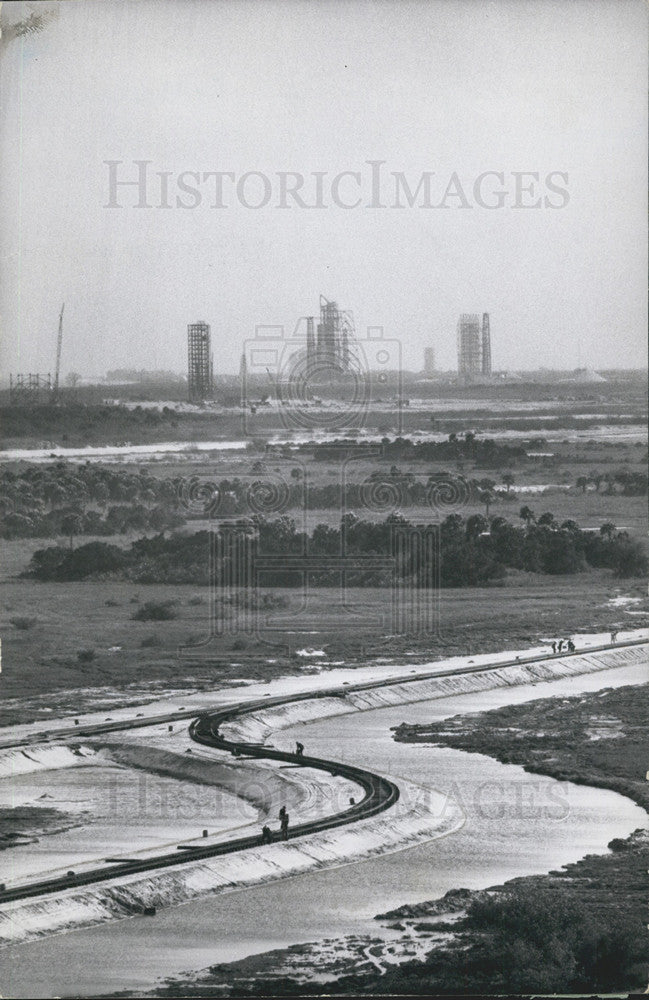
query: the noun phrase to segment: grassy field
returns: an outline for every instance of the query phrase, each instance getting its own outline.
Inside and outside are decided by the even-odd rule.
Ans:
[[[646,410],[646,375],[642,372],[629,372],[597,385],[584,385],[555,382],[463,387],[449,383],[423,383],[412,373],[404,373],[403,396],[413,401],[399,411],[391,393],[382,400],[374,387],[370,394],[371,404],[367,412],[353,404],[343,402],[340,411],[363,428],[380,433],[410,433],[423,428],[439,430],[484,429],[521,426],[538,436],[546,424],[541,415],[568,422],[573,414],[594,415],[600,424],[611,418],[642,423]],[[204,410],[189,412],[144,410],[138,412],[101,404],[102,398],[120,392],[133,401],[182,399],[186,391],[177,384],[131,387],[99,387],[64,393],[63,405],[55,408],[45,405],[32,409],[7,407],[7,392],[0,392],[3,432],[6,447],[78,446],[87,444],[200,440],[243,436],[244,426],[239,404],[240,387],[235,379],[228,388],[224,383],[216,386],[217,401],[207,404]],[[303,425],[276,405],[258,407],[256,414],[246,413],[245,428],[249,436],[259,439]],[[324,405],[320,417],[323,426],[330,426],[332,412],[327,402],[332,391],[323,386]],[[252,398],[270,391],[266,377],[252,386]],[[309,408],[309,425],[318,423],[317,409]]]
[[[117,582],[38,584],[20,578],[34,551],[67,539],[4,541],[0,586],[0,627],[3,639],[3,671],[0,680],[4,719],[14,711],[6,699],[33,699],[32,712],[42,711],[43,697],[75,688],[118,688],[131,697],[135,687],[191,683],[215,687],[233,677],[269,677],[281,672],[311,669],[319,658],[296,655],[305,646],[324,651],[324,660],[354,661],[375,656],[433,659],[455,654],[520,647],[579,630],[639,627],[648,620],[606,603],[619,593],[646,598],[644,587],[634,581],[617,582],[608,570],[590,570],[572,577],[544,577],[513,571],[496,587],[445,591],[429,597],[433,604],[433,631],[417,637],[400,634],[391,621],[391,593],[387,590],[314,590],[303,608],[298,590],[285,591],[289,607],[275,613],[260,632],[242,633],[236,613],[226,615],[227,634],[211,637],[209,593],[193,586],[133,585]],[[296,454],[264,456],[265,439],[283,426],[278,414],[259,411],[251,452],[208,455],[194,452],[136,465],[157,477],[264,478],[253,466],[261,458],[270,474],[279,473],[295,484],[291,469],[308,470],[309,482],[322,485],[341,482],[341,464]],[[598,394],[572,387],[496,387],[473,394],[459,390],[454,395],[466,399],[466,410],[447,410],[440,404],[438,418],[466,419],[466,427],[476,426],[475,415],[509,417],[531,400],[550,403],[563,393],[567,410],[592,413],[616,404],[618,413],[639,415],[645,404],[641,383],[608,383]],[[520,524],[519,509],[528,504],[537,516],[550,510],[559,522],[573,518],[580,526],[598,528],[606,520],[638,537],[646,537],[647,499],[572,489],[568,492],[555,489],[543,494],[524,493],[494,502],[489,513]],[[645,471],[647,444],[574,440],[566,438],[549,446],[552,459],[522,461],[512,469],[516,488],[538,484],[570,485],[589,472]],[[142,416],[78,412],[66,443],[99,443],[122,433],[121,416],[127,422],[130,440],[241,438],[241,418],[236,411],[197,415],[168,414],[157,424]],[[470,461],[446,463],[396,461],[398,468],[425,481],[431,473],[445,471],[471,478],[490,478],[500,485],[507,468],[477,469]],[[339,524],[341,509],[286,511],[300,529],[311,531],[317,523]],[[147,601],[172,601],[174,617],[167,621],[134,621],[132,615]],[[362,459],[348,466],[349,478],[359,483],[377,469],[389,475],[392,460]],[[405,432],[430,429],[435,399],[429,408],[405,411]],[[415,523],[441,519],[454,509],[403,508],[399,511]],[[63,409],[39,416],[55,437],[63,433],[68,416]],[[382,521],[391,510],[356,509],[358,517]],[[183,530],[190,533],[219,523],[191,519]],[[377,408],[367,426],[376,429],[389,418]],[[486,511],[483,505],[469,503],[458,511],[465,516]],[[136,536],[121,535],[98,540],[125,546]],[[629,610],[647,610],[646,602]],[[439,389],[440,398],[455,393]],[[531,426],[530,438],[541,434]],[[93,540],[85,535],[76,545]]]
[[[189,586],[132,585],[121,582],[37,583],[15,577],[42,542],[24,541],[5,543],[4,577],[0,582],[0,626],[3,636],[2,703],[0,720],[8,722],[26,713],[38,718],[45,707],[41,696],[76,688],[119,688],[126,699],[149,684],[216,687],[236,677],[269,678],[280,673],[315,669],[313,663],[343,660],[351,664],[375,656],[422,660],[535,645],[540,641],[580,631],[642,627],[649,616],[633,615],[607,601],[621,594],[644,599],[631,607],[634,612],[649,609],[642,583],[616,581],[608,570],[593,570],[571,577],[549,577],[513,571],[501,586],[445,590],[421,597],[432,605],[432,633],[418,636],[395,634],[390,615],[391,592],[386,589],[313,589],[304,600],[299,590],[279,590],[289,605],[259,618],[260,632],[242,632],[237,611],[227,611],[227,634],[210,638],[210,606],[208,589]],[[174,618],[166,621],[133,621],[133,616],[144,603],[172,601]],[[307,657],[298,655],[304,647],[322,651],[323,657]],[[30,706],[6,704],[8,699],[31,699]]]

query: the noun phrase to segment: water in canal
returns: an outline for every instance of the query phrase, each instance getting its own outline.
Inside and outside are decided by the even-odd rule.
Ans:
[[[516,688],[498,689],[328,719],[292,727],[273,738],[274,745],[292,744],[297,736],[314,755],[354,762],[397,779],[402,776],[424,788],[433,787],[461,804],[467,819],[461,830],[445,838],[379,858],[298,876],[253,888],[214,896],[157,912],[156,918],[132,918],[4,949],[2,994],[17,997],[84,996],[118,990],[144,990],[161,978],[294,943],[350,934],[378,933],[373,916],[398,905],[439,897],[453,887],[481,888],[518,876],[544,872],[593,853],[605,851],[609,841],[648,823],[647,813],[618,794],[528,774],[518,766],[504,765],[481,755],[393,742],[390,728],[404,721],[421,722],[547,696],[569,695],[646,680],[646,672],[635,666]]]

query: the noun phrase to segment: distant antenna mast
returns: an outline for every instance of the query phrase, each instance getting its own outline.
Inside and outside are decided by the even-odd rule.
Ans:
[[[57,346],[55,376],[53,391],[53,402],[58,402],[59,390],[60,368],[62,345],[63,321],[64,303],[63,303],[60,311],[59,320]]]

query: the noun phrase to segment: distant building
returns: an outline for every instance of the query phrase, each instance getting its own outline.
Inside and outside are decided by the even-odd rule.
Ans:
[[[211,397],[213,388],[213,367],[211,351],[210,330],[209,324],[201,321],[188,325],[188,392],[190,401],[200,401]]]
[[[481,333],[479,316],[475,314],[461,314],[458,322],[457,329],[458,373],[468,381],[471,381],[481,374]]]
[[[490,327],[490,318],[488,313],[483,313],[481,324],[479,314],[462,314],[459,319],[457,329],[458,372],[462,380],[467,382],[478,381],[491,378],[492,370]]]
[[[490,330],[490,319],[488,313],[483,313],[482,322],[482,375],[488,378],[492,375],[491,349]]]
[[[430,375],[434,374],[436,370],[435,365],[435,355],[433,347],[429,347],[424,349],[424,372],[426,375]]]
[[[350,348],[355,335],[353,315],[350,311],[339,310],[337,303],[326,299],[323,295],[320,295],[320,321],[317,325],[317,339],[314,333],[314,318],[307,317],[307,341],[308,363],[312,364],[312,359],[322,366],[329,367],[334,371],[350,371]]]

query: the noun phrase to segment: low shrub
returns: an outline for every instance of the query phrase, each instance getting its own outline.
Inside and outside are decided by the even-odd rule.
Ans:
[[[140,644],[142,648],[153,647],[157,647],[161,645],[162,641],[160,637],[156,634],[152,634],[147,636],[142,639]]]
[[[17,629],[23,631],[30,630],[37,622],[36,618],[25,616],[18,616],[10,619],[10,623]]]
[[[141,621],[159,621],[170,620],[176,618],[177,614],[172,601],[159,602],[149,601],[144,604],[135,611],[132,616],[132,620]]]

